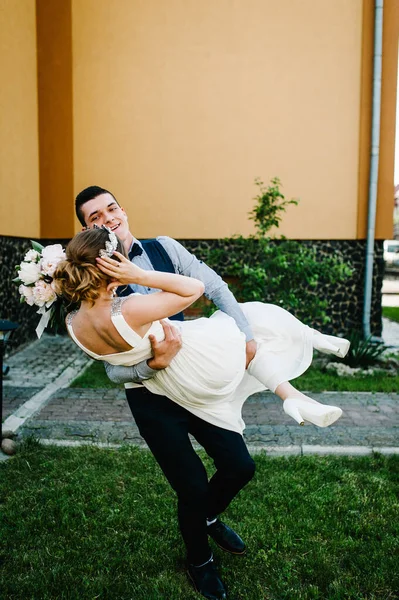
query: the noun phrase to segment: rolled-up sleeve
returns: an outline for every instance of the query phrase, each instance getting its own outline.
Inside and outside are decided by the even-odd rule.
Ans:
[[[254,338],[251,328],[238,303],[228,286],[216,272],[190,252],[175,240],[166,236],[161,236],[156,239],[162,244],[171,259],[176,272],[180,274],[196,278],[202,281],[205,285],[205,295],[208,299],[212,300],[219,309],[233,318],[241,331],[244,332],[247,342]]]
[[[104,361],[105,370],[109,379],[114,383],[119,384],[123,384],[132,382],[139,383],[154,376],[157,371],[148,366],[147,362],[145,360],[133,366],[124,366],[112,365]]]

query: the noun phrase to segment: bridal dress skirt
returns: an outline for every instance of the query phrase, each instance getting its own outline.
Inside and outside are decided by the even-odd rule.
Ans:
[[[217,426],[241,433],[245,427],[241,414],[243,402],[252,394],[267,389],[274,391],[280,383],[294,379],[304,373],[312,362],[314,330],[303,324],[291,314],[278,306],[259,302],[249,302],[240,305],[251,327],[258,346],[257,353],[245,371],[246,349],[245,336],[238,328],[234,320],[219,310],[209,318],[204,318],[172,324],[180,328],[183,342],[182,348],[168,367],[142,383],[152,392],[167,396],[200,418]],[[151,333],[157,333],[157,325]]]

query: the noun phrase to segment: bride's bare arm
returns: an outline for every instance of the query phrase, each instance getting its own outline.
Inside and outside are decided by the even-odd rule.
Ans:
[[[120,253],[114,252],[121,262],[108,257],[97,258],[99,268],[119,285],[125,285],[129,283],[135,283],[142,286],[164,290],[149,295],[132,297],[125,305],[137,327],[141,327],[153,321],[169,317],[183,310],[189,306],[204,293],[204,283],[192,277],[156,271],[146,271],[133,264]]]

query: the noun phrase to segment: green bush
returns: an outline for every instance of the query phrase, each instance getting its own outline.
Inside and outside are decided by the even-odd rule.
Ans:
[[[272,227],[278,227],[283,213],[289,204],[299,204],[297,199],[286,200],[280,189],[281,181],[275,177],[267,188],[258,178],[255,182],[259,189],[254,209],[250,213],[250,219],[254,220],[257,230],[256,234],[248,237],[236,236],[224,240],[223,247],[210,249],[204,259],[211,266],[218,271],[223,264],[223,274],[230,282],[230,286],[239,301],[262,301],[279,305],[291,312],[306,324],[325,324],[330,320],[327,314],[328,302],[323,296],[322,290],[325,285],[346,281],[351,275],[353,270],[338,256],[318,258],[316,249],[294,240],[289,240],[282,236],[274,237],[266,235]]]
[[[365,339],[361,331],[354,330],[349,337],[351,344],[348,355],[341,361],[351,367],[366,367],[374,365],[380,361],[384,352],[387,350],[387,346],[383,342],[373,341],[371,335]]]

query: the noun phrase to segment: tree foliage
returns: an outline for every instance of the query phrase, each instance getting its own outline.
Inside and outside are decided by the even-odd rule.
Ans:
[[[220,271],[221,265],[223,274],[230,282],[230,286],[239,301],[262,301],[279,305],[292,313],[307,324],[319,323],[324,324],[331,320],[328,316],[328,299],[322,294],[324,286],[344,281],[352,275],[352,269],[339,255],[319,257],[315,248],[299,241],[269,235],[272,227],[279,227],[283,214],[288,206],[299,204],[299,199],[286,200],[281,190],[281,181],[275,177],[267,187],[260,179],[255,179],[255,184],[258,188],[258,195],[254,198],[255,205],[248,217],[255,222],[256,234],[248,237],[236,236],[225,239],[222,247],[208,249],[208,255],[203,257],[210,266]]]

